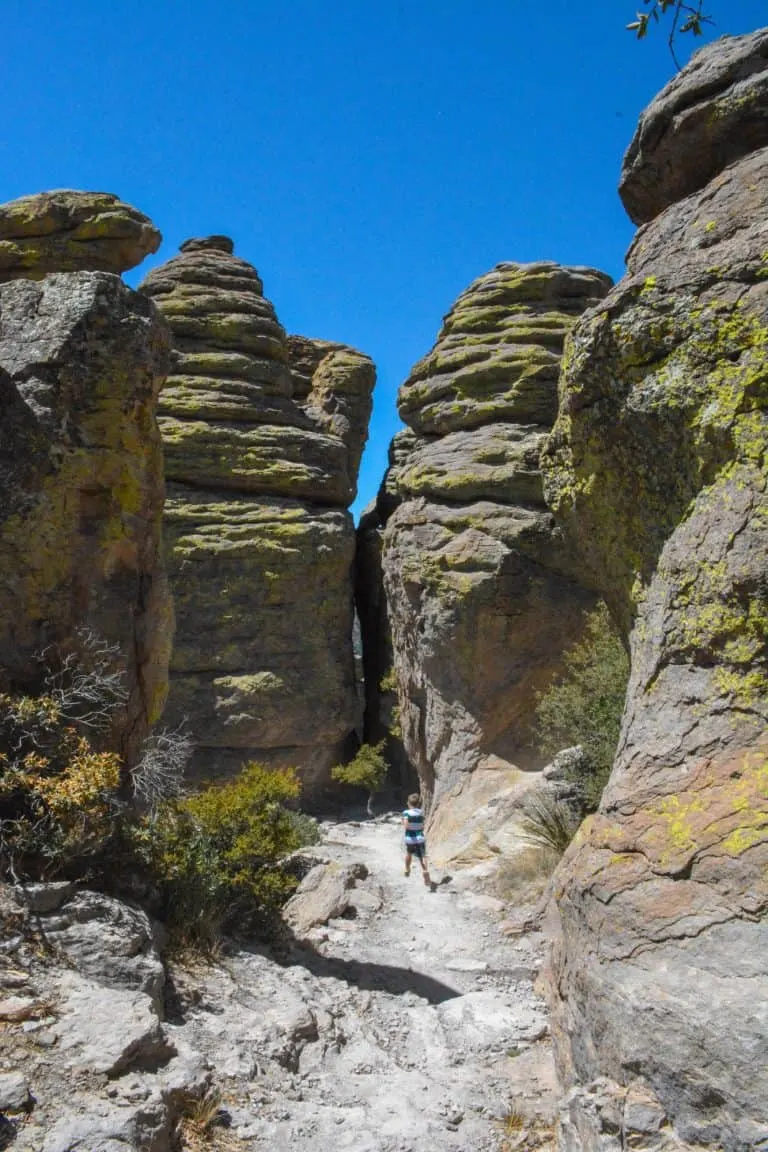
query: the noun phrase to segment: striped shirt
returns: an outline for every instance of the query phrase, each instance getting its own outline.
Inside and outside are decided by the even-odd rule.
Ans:
[[[403,811],[402,815],[404,822],[405,834],[405,843],[413,845],[423,845],[425,842],[424,829],[424,814],[422,810],[417,808],[410,808]]]

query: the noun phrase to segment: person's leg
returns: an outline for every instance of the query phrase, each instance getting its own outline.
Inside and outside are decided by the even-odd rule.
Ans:
[[[404,873],[407,878],[410,874],[411,865],[412,859],[412,855],[410,851],[406,848],[405,855],[405,864]]]
[[[431,886],[431,882],[426,855],[422,852],[419,858],[424,882],[427,886]]]

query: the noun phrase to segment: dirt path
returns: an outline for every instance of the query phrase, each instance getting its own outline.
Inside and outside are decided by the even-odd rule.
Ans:
[[[438,873],[436,891],[427,890],[415,868],[410,878],[404,877],[397,822],[330,825],[321,851],[331,868],[364,862],[369,876],[355,886],[346,915],[314,930],[279,963],[265,952],[238,953],[205,975],[196,1003],[187,1004],[174,1030],[178,1044],[187,1041],[207,1054],[232,1119],[231,1131],[246,1148],[296,1152],[459,1152],[490,1152],[504,1147],[503,1118],[514,1112],[550,1115],[553,1077],[544,1006],[532,987],[542,958],[540,937],[508,937],[501,932],[501,904],[454,877]]]

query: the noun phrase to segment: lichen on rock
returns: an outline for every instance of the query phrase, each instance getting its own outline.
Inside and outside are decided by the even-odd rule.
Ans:
[[[158,249],[162,236],[147,217],[111,193],[58,190],[23,197],[0,206],[0,282],[18,278],[38,280],[53,272],[101,271],[119,274],[132,268]]]
[[[4,409],[0,442],[0,555],[5,591],[0,600],[0,664],[6,678],[21,688],[34,691],[40,672],[39,653],[54,644],[66,653],[83,627],[116,648],[127,678],[129,701],[116,723],[115,736],[129,760],[163,708],[172,630],[172,613],[160,552],[160,528],[164,490],[160,439],[155,419],[156,398],[168,364],[168,330],[150,303],[126,287],[115,275],[93,272],[49,274],[42,281],[20,280],[0,286],[0,400]]]
[[[391,627],[391,650],[403,743],[431,805],[430,827],[433,845],[451,836],[451,797],[469,789],[491,765],[499,776],[533,764],[529,724],[537,691],[549,680],[565,647],[579,635],[592,594],[571,578],[569,557],[543,498],[538,456],[556,410],[557,375],[564,338],[580,312],[603,297],[611,281],[601,272],[541,262],[532,265],[502,263],[468,287],[448,313],[433,350],[417,364],[399,394],[399,413],[410,427],[393,441],[390,467],[379,496],[379,525],[369,516],[360,531],[362,554],[370,557],[371,572],[359,574],[360,587],[375,581],[380,550],[387,613],[371,610],[371,592],[361,594],[366,647],[388,660],[389,641],[370,632]],[[379,666],[367,679],[370,723],[380,713],[378,685],[385,669]]]
[[[167,318],[173,334],[173,366],[160,400],[160,418],[169,488],[165,514],[168,565],[176,603],[177,629],[168,712],[170,723],[187,717],[197,744],[192,771],[197,776],[229,775],[249,759],[301,769],[305,803],[318,803],[331,766],[359,717],[352,652],[352,569],[354,533],[347,507],[354,498],[358,465],[367,433],[375,371],[370,359],[345,345],[286,335],[252,265],[234,255],[232,240],[216,236],[186,241],[177,257],[151,272],[141,287]]]
[[[630,641],[632,668],[620,748],[599,813],[583,828],[561,867],[557,895],[554,1024],[562,1076],[571,1088],[563,1132],[567,1148],[587,1147],[620,1095],[640,1079],[652,1092],[661,1117],[683,1146],[757,1147],[768,1138],[766,910],[768,851],[768,376],[768,286],[764,276],[768,173],[764,115],[752,116],[768,88],[768,31],[704,48],[645,112],[625,163],[623,192],[636,218],[647,220],[629,252],[627,276],[575,328],[566,351],[558,419],[542,460],[547,498],[580,553],[582,569],[607,598]],[[613,1083],[609,1101],[596,1108],[594,1084]],[[727,111],[727,135],[722,134],[718,109]],[[711,138],[701,125],[714,117]]]

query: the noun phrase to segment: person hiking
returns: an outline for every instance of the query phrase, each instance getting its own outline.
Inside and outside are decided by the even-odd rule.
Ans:
[[[421,797],[415,793],[408,796],[408,807],[402,812],[402,820],[404,832],[405,864],[405,877],[409,876],[414,855],[419,861],[425,885],[431,888],[431,880],[427,865],[426,842],[424,831],[424,813],[421,807]]]

